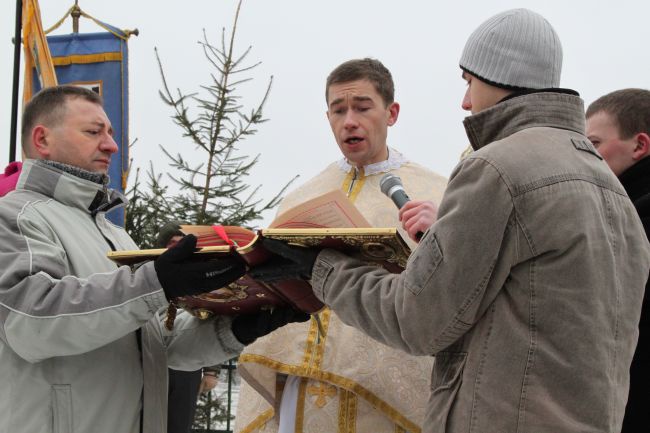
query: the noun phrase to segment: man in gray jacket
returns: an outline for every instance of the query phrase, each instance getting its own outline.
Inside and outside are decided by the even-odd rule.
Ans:
[[[168,299],[208,291],[240,278],[246,268],[238,258],[197,262],[191,260],[197,239],[190,235],[155,261],[147,263],[134,270],[116,265],[106,257],[111,249],[133,250],[138,248],[122,228],[110,224],[103,213],[124,203],[123,196],[106,188],[110,156],[118,150],[100,96],[83,88],[62,86],[44,89],[25,107],[22,126],[23,148],[27,158],[15,189],[0,200],[0,419],[0,432],[91,432],[158,433],[166,431],[167,407],[167,367],[190,370],[219,363],[238,354],[246,344],[287,322],[308,318],[285,309],[232,319],[223,316],[205,321],[180,313],[171,332],[162,327]]]
[[[423,431],[497,433],[619,432],[622,422],[644,288],[650,266],[650,249],[637,214],[625,191],[584,134],[583,102],[574,91],[559,89],[562,55],[559,39],[550,24],[541,16],[523,8],[500,13],[480,25],[467,41],[460,63],[468,88],[462,106],[473,114],[463,121],[474,152],[459,163],[452,174],[435,222],[427,231],[400,276],[367,266],[333,250],[297,255],[285,244],[268,244],[294,263],[286,272],[312,271],[312,285],[316,295],[334,310],[342,320],[382,342],[414,354],[435,355],[428,414]],[[274,279],[271,268],[256,271],[264,278]]]

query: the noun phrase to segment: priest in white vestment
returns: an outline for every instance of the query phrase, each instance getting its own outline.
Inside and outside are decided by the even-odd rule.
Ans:
[[[420,432],[427,405],[433,357],[416,357],[376,342],[357,330],[344,324],[328,308],[319,314],[326,335],[319,335],[316,321],[288,325],[248,346],[238,360],[242,381],[235,432],[328,433],[375,433]],[[387,129],[397,121],[399,106],[395,101],[391,74],[379,61],[371,59],[345,61],[328,76],[326,91],[328,106],[327,116],[338,144],[343,154],[342,159],[329,165],[319,174],[288,195],[281,204],[279,214],[305,201],[335,189],[341,189],[373,227],[397,227],[413,249],[416,245],[413,238],[416,231],[425,231],[426,227],[409,227],[408,234],[402,227],[395,205],[380,192],[379,183],[382,176],[388,172],[401,177],[406,192],[415,201],[434,210],[443,195],[446,179],[417,164],[386,144]]]

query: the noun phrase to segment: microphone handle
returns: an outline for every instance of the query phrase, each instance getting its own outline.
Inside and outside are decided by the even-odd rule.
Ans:
[[[403,189],[397,189],[391,196],[392,200],[399,210],[410,200],[410,198]],[[416,240],[419,242],[424,234],[422,231],[418,231],[415,235]]]
[[[410,202],[410,198],[403,189],[397,189],[392,193],[391,198],[394,203],[397,207],[399,209],[401,209],[409,200]]]

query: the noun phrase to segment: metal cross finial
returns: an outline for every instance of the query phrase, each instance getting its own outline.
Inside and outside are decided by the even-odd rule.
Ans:
[[[78,0],[75,0],[75,3],[71,10],[70,14],[72,18],[73,29],[73,33],[79,33],[79,19],[81,15],[81,10],[79,6],[78,5]]]

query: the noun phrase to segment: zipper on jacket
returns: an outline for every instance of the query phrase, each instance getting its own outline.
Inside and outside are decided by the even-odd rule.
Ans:
[[[97,223],[96,218],[97,217],[93,217],[93,219],[94,223],[102,237],[103,237],[111,249],[112,251],[116,251],[116,248],[114,244],[102,231]]]
[[[135,330],[137,346],[140,354],[140,358],[141,368],[143,372],[143,383],[144,381],[144,364],[143,360],[142,339],[142,332],[141,327]],[[102,231],[98,224],[95,216],[93,216],[93,221],[96,227],[101,235],[105,240],[113,252],[117,250],[114,244]],[[139,432],[143,433],[144,413],[144,389],[143,391],[142,405],[140,411],[140,421]]]

